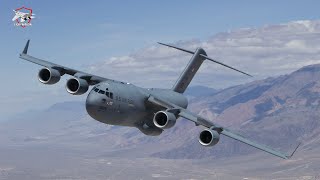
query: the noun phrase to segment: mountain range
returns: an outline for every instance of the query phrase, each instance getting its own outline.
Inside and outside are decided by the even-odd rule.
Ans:
[[[241,134],[252,139],[282,150],[287,151],[299,142],[303,142],[303,150],[314,148],[318,148],[320,140],[319,136],[320,124],[320,65],[311,65],[302,68],[290,74],[258,81],[221,90],[208,97],[201,97],[193,100],[189,108],[203,116],[229,128],[237,131]],[[181,158],[199,158],[220,156],[227,157],[234,155],[253,153],[257,151],[247,146],[226,138],[211,150],[205,149],[195,144],[197,136],[193,136],[182,145],[174,149],[164,152],[156,154],[160,157]]]
[[[236,132],[254,140],[285,151],[289,151],[299,142],[303,142],[302,150],[317,148],[320,142],[319,134],[320,128],[320,65],[311,65],[302,68],[290,74],[257,81],[220,90],[215,90],[210,88],[198,86],[189,89],[186,93],[190,100],[189,110],[198,113],[202,116],[236,131]],[[211,148],[202,147],[197,141],[198,134],[202,129],[181,118],[173,128],[165,131],[160,137],[149,137],[142,134],[135,128],[118,127],[102,124],[90,118],[86,113],[83,102],[63,102],[43,111],[27,112],[1,124],[3,139],[9,143],[18,143],[26,144],[39,142],[44,143],[70,144],[69,141],[74,142],[70,145],[80,145],[93,147],[106,146],[108,150],[117,149],[129,149],[146,146],[152,149],[143,153],[153,157],[176,159],[182,159],[189,158],[193,159],[206,158],[227,157],[261,152],[248,146],[223,137],[218,145]],[[162,147],[158,151],[157,147]]]
[[[205,87],[190,87],[186,94],[189,99],[189,109],[194,112],[213,121],[225,126],[248,138],[273,147],[279,150],[290,153],[298,143],[303,142],[295,156],[290,160],[285,161],[225,137],[221,137],[220,142],[212,147],[203,147],[198,142],[199,132],[203,129],[184,119],[179,119],[175,126],[163,132],[160,136],[154,137],[145,136],[136,129],[103,124],[94,120],[87,115],[84,102],[63,102],[52,105],[49,109],[30,111],[19,114],[7,121],[1,123],[0,130],[0,168],[13,172],[15,179],[21,179],[21,168],[15,166],[1,165],[5,162],[9,163],[25,164],[22,169],[30,168],[28,162],[41,157],[46,159],[47,164],[41,165],[42,161],[35,164],[39,172],[46,172],[45,178],[36,173],[28,179],[44,179],[51,173],[44,170],[39,170],[50,162],[54,168],[57,168],[57,158],[62,160],[58,166],[64,167],[66,162],[73,162],[85,163],[89,157],[90,167],[94,166],[98,169],[100,161],[108,164],[110,159],[116,162],[120,161],[126,164],[133,162],[145,163],[145,161],[158,164],[162,162],[161,168],[169,166],[179,171],[185,170],[174,162],[197,164],[198,175],[204,172],[211,172],[212,168],[218,171],[222,177],[229,177],[226,179],[237,179],[239,174],[245,177],[246,173],[259,175],[267,178],[282,177],[298,177],[302,174],[317,174],[319,165],[317,159],[320,159],[320,65],[316,64],[304,67],[290,74],[265,79],[224,89],[217,90]],[[179,176],[186,178],[186,171]],[[62,169],[71,169],[76,167],[70,166]],[[73,170],[79,175],[82,171]],[[62,174],[71,174],[68,170]],[[236,166],[235,162],[242,165],[240,167]],[[87,170],[87,165],[80,166]],[[208,176],[204,173],[201,179]],[[84,173],[82,177],[89,177]],[[135,177],[141,177],[141,173]],[[54,174],[54,178],[60,177]],[[230,170],[225,171],[223,167]],[[217,174],[211,176],[216,177]]]

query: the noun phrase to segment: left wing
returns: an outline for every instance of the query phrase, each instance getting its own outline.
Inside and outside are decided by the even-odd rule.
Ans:
[[[12,20],[13,21],[17,20],[17,19],[21,17],[19,15],[15,15]]]
[[[146,100],[153,104],[160,107],[168,109],[173,109],[178,111],[179,112],[177,115],[193,122],[197,125],[201,125],[207,128],[210,128],[217,129],[219,133],[236,140],[256,148],[266,152],[284,159],[288,159],[293,156],[293,155],[299,146],[300,144],[296,147],[292,154],[288,155],[286,154],[273,149],[267,146],[256,143],[245,138],[213,122],[199,116],[183,108],[171,103],[159,98],[152,96],[148,96],[150,97]]]
[[[49,68],[55,69],[62,73],[63,74],[61,75],[66,74],[83,79],[88,80],[86,81],[90,84],[88,85],[93,85],[103,81],[105,81],[109,80],[109,79],[98,76],[97,76],[83,72],[53,63],[51,62],[36,58],[27,54],[30,41],[31,40],[28,40],[23,51],[20,55],[20,58],[39,65]]]

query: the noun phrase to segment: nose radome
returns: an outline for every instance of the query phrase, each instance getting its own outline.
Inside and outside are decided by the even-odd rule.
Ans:
[[[91,115],[91,116],[95,114],[95,112],[98,101],[97,102],[98,98],[97,99],[96,95],[93,94],[89,94],[87,97],[86,102],[86,109],[89,115]]]

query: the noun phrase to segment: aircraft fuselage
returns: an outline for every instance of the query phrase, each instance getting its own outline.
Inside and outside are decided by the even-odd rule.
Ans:
[[[131,126],[135,127],[140,126],[144,124],[152,125],[152,120],[154,113],[158,111],[151,108],[145,103],[147,98],[151,95],[165,99],[170,102],[180,106],[180,107],[187,108],[188,104],[187,98],[181,94],[173,91],[169,89],[147,88],[141,88],[136,86],[132,84],[114,81],[106,81],[100,83],[93,87],[87,97],[86,104],[86,109],[89,115],[96,120],[106,124],[126,126]]]

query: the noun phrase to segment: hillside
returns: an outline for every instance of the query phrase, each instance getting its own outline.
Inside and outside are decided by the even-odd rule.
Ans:
[[[267,79],[233,87],[219,91],[214,96],[199,98],[193,102],[189,108],[214,121],[238,131],[245,136],[274,147],[279,148],[284,151],[288,151],[299,142],[304,142],[302,149],[317,148],[319,144],[320,140],[318,135],[320,130],[320,65],[310,65],[302,68],[288,75]],[[203,148],[196,143],[196,136],[192,136],[189,140],[179,147],[166,152],[155,154],[159,157],[172,158],[197,158],[245,154],[259,152],[254,149],[225,138],[211,150]]]
[[[201,146],[198,142],[198,134],[203,129],[184,119],[180,119],[174,127],[165,131],[160,137],[147,137],[134,128],[130,128],[106,125],[93,120],[85,113],[84,102],[64,102],[57,104],[46,110],[25,112],[1,124],[0,129],[0,170],[4,173],[3,177],[10,177],[14,179],[26,178],[23,174],[29,174],[30,179],[45,179],[51,176],[57,178],[61,174],[66,174],[65,178],[72,177],[93,177],[102,178],[98,170],[106,166],[121,169],[125,167],[133,170],[132,176],[141,178],[145,163],[149,163],[152,177],[158,174],[170,174],[167,176],[173,176],[170,169],[174,169],[175,175],[183,178],[192,177],[205,178],[214,169],[216,173],[211,174],[210,177],[223,177],[227,179],[238,179],[238,176],[247,177],[247,174],[263,176],[267,179],[278,177],[300,177],[304,175],[315,175],[319,172],[318,163],[320,148],[320,65],[310,65],[302,68],[290,74],[266,79],[228,88],[211,93],[210,89],[206,88],[202,91],[198,91],[187,94],[190,99],[190,110],[232,129],[249,138],[284,151],[290,151],[299,142],[303,142],[302,146],[291,160],[285,161],[230,139],[223,137],[216,146],[209,148]],[[193,167],[196,174],[188,172],[180,165],[186,163]],[[58,169],[53,176],[46,168],[50,167]],[[72,169],[78,174],[72,175],[65,169]],[[235,167],[235,162],[242,165],[242,167]],[[217,164],[212,159],[217,159],[221,163]],[[34,169],[31,174],[25,170]],[[35,162],[30,166],[30,161]],[[201,92],[206,93],[203,97]]]
[[[300,69],[288,75],[281,76],[253,82],[213,92],[211,96],[205,96],[212,91],[208,88],[198,87],[196,95],[189,94],[191,98],[189,109],[200,114],[205,117],[220,124],[227,126],[247,137],[285,151],[289,151],[300,141],[304,141],[302,149],[316,148],[320,140],[318,136],[320,129],[320,65],[311,65]],[[8,143],[19,144],[28,144],[32,143],[53,144],[67,146],[89,146],[93,148],[102,147],[109,147],[105,150],[130,149],[148,147],[154,147],[145,151],[141,156],[151,155],[156,157],[180,159],[191,158],[210,158],[234,156],[244,154],[260,153],[260,151],[223,137],[218,145],[211,148],[202,147],[197,141],[198,133],[203,129],[190,122],[182,119],[172,128],[165,131],[160,137],[146,137],[134,128],[119,127],[106,125],[93,120],[86,114],[83,102],[67,102],[54,105],[46,111],[28,112],[2,124],[3,140]]]

